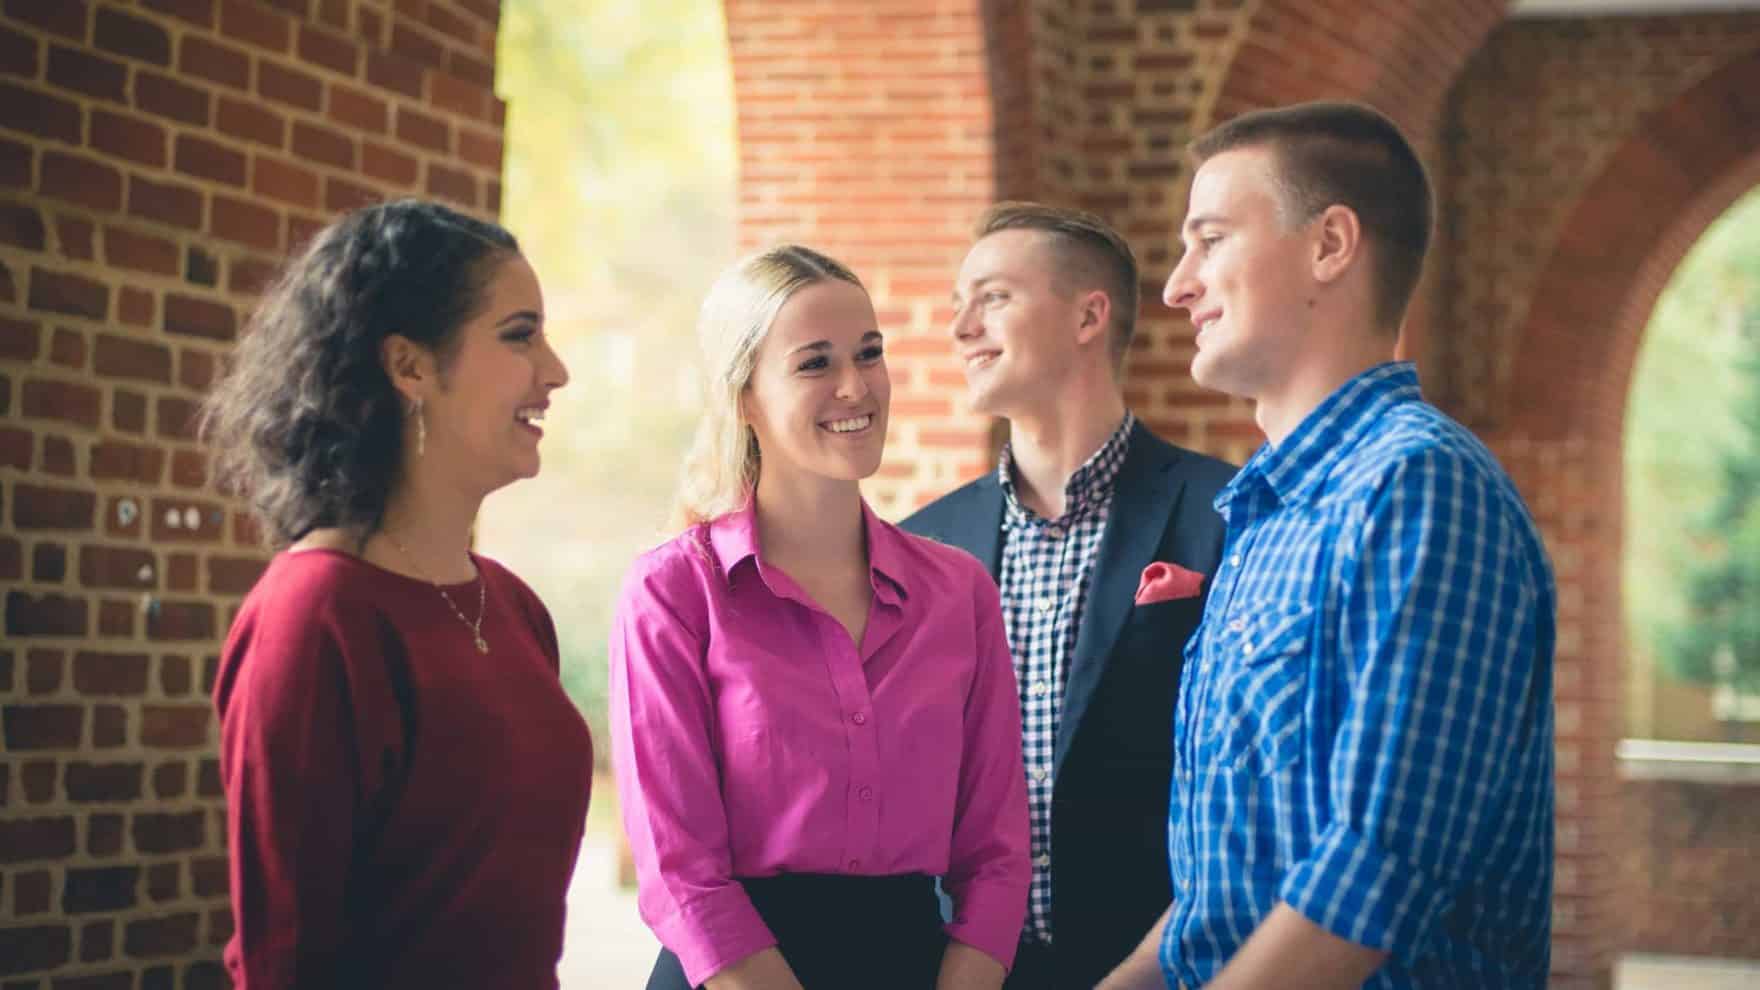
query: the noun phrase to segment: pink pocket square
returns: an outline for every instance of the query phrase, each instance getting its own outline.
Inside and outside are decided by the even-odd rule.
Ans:
[[[1135,605],[1140,605],[1197,597],[1201,593],[1204,575],[1171,563],[1155,562],[1144,568],[1135,598]]]

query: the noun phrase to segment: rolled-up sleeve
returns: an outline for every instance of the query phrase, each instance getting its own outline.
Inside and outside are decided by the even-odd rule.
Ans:
[[[987,575],[974,566],[974,605],[979,655],[964,714],[964,751],[961,758],[949,871],[943,882],[954,905],[953,918],[946,928],[949,936],[983,952],[1011,968],[1025,916],[1031,875],[1028,807],[1022,751],[1018,688],[1007,643],[997,589]]]
[[[621,592],[610,637],[610,710],[614,763],[623,817],[638,876],[640,913],[661,943],[678,955],[687,979],[696,986],[728,965],[777,943],[732,872],[728,828],[711,729],[711,695],[705,671],[707,616],[696,572],[677,559],[656,553],[637,560]]]
[[[1340,634],[1349,680],[1344,719],[1333,741],[1328,785],[1332,815],[1310,854],[1287,874],[1278,893],[1292,908],[1337,936],[1413,961],[1453,902],[1511,836],[1523,837],[1549,806],[1551,729],[1548,622],[1542,621],[1549,575],[1510,495],[1477,466],[1445,451],[1427,451],[1400,464],[1371,505]]]

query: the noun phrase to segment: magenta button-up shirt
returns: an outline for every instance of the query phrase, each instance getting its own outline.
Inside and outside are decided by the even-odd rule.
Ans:
[[[761,555],[750,508],[688,531],[636,560],[623,587],[610,640],[612,741],[622,812],[638,872],[640,913],[694,984],[776,941],[735,879],[802,873],[942,875],[955,909],[947,934],[1011,966],[1025,912],[1030,865],[1018,695],[995,584],[976,560],[963,551],[909,535],[863,508],[874,598],[859,649],[839,622]]]

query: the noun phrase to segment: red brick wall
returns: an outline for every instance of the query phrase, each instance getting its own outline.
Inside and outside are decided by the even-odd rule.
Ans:
[[[1252,6],[1218,0],[1187,2],[1140,1],[1134,4],[1084,3],[1065,17],[1060,44],[1070,52],[1068,79],[1045,74],[1041,85],[1060,108],[1067,127],[1050,138],[1055,182],[1044,184],[1037,197],[1089,209],[1111,220],[1130,241],[1141,266],[1143,304],[1127,370],[1127,399],[1152,428],[1177,442],[1243,461],[1260,437],[1246,406],[1194,387],[1186,372],[1194,350],[1191,324],[1160,305],[1161,287],[1179,253],[1177,230],[1183,211],[1188,173],[1184,147],[1202,129],[1251,24]]]
[[[882,510],[895,514],[917,496],[948,488],[979,470],[987,425],[955,407],[960,377],[944,334],[950,276],[964,252],[970,224],[995,191],[997,166],[982,13],[973,2],[916,0],[850,5],[813,0],[731,0],[726,5],[735,92],[741,178],[738,207],[742,250],[796,238],[848,262],[867,284],[891,338],[888,345],[893,382],[891,447],[912,455],[890,457],[871,493]],[[1005,22],[1016,16],[1003,11],[991,16]]]
[[[1607,284],[1560,275],[1542,292],[1542,277],[1568,259],[1586,265],[1582,275],[1631,270],[1651,251],[1668,218],[1701,186],[1751,149],[1752,128],[1740,115],[1743,79],[1731,77],[1725,88],[1736,102],[1723,106],[1720,96],[1707,91],[1693,107],[1673,106],[1688,90],[1729,65],[1760,51],[1760,18],[1752,15],[1515,22],[1498,31],[1465,71],[1450,108],[1445,211],[1454,222],[1442,247],[1449,262],[1444,321],[1450,332],[1439,353],[1450,372],[1445,382],[1451,406],[1472,425],[1494,426],[1510,397],[1538,395],[1535,378],[1607,387],[1621,408],[1631,362],[1644,322],[1625,329],[1605,376],[1577,374],[1582,359],[1543,369],[1517,359],[1533,306],[1582,306],[1558,291],[1573,282],[1585,293],[1606,299]],[[1566,358],[1609,330],[1574,318],[1541,316],[1574,340],[1554,352]],[[1600,179],[1600,194],[1626,196],[1588,206],[1583,198]],[[1610,173],[1608,160],[1628,144],[1631,159]],[[1566,233],[1575,216],[1586,226]]]
[[[1617,844],[1623,893],[1620,914],[1624,947],[1634,952],[1760,960],[1760,902],[1755,896],[1756,823],[1760,821],[1760,785],[1687,781],[1626,780],[1619,787]]]
[[[229,934],[224,833],[209,695],[219,641],[233,606],[257,575],[263,557],[237,508],[203,491],[205,460],[189,434],[190,417],[273,263],[338,209],[395,194],[426,193],[487,214],[498,210],[503,105],[492,94],[496,0],[146,0],[133,4],[73,0],[0,0],[0,584],[5,587],[4,645],[0,647],[0,976],[6,986],[203,987],[221,984],[217,949]]]
[[[1039,187],[1042,166],[1038,159],[1041,128],[1050,126],[1050,113],[1035,105],[1037,96],[1035,61],[1040,55],[1033,42],[1037,32],[1032,21],[1046,6],[994,0],[980,3],[990,103],[994,106],[992,124],[995,164],[995,189],[999,200],[1029,196]]]

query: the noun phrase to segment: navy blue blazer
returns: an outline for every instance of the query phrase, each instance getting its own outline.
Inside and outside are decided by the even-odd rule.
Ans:
[[[1202,617],[1203,597],[1136,606],[1134,600],[1142,570],[1154,561],[1173,563],[1208,576],[1216,571],[1224,529],[1212,501],[1237,471],[1231,464],[1166,443],[1138,422],[1122,465],[1067,674],[1066,691],[1054,749],[1052,814],[1054,987],[1090,987],[1128,955],[1172,900],[1166,841],[1170,794],[1172,717],[1185,644]],[[924,507],[901,524],[906,530],[968,550],[998,576],[1005,495],[993,471]]]

